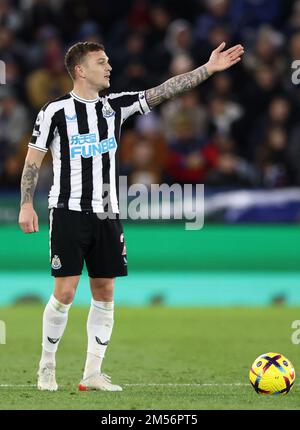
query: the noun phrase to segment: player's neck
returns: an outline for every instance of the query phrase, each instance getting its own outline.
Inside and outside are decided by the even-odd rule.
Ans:
[[[85,100],[94,100],[98,98],[99,96],[98,91],[96,89],[87,87],[83,87],[79,85],[74,84],[74,86],[72,92],[80,98],[84,99]]]

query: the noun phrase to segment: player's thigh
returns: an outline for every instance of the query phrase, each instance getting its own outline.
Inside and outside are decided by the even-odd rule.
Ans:
[[[50,221],[49,232],[51,275],[57,277],[67,277],[81,275],[84,261],[84,251],[82,247],[82,221],[81,212],[71,211],[63,209],[58,209],[54,208],[50,210],[49,221]]]
[[[127,276],[127,259],[125,242],[122,223],[119,219],[99,219],[95,216],[94,223],[94,237],[93,244],[85,255],[85,260],[90,278],[114,278],[118,276]]]

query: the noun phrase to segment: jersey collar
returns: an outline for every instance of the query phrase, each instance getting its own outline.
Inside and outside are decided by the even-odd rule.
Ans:
[[[100,99],[99,95],[96,99],[91,100],[89,99],[84,99],[75,94],[72,90],[70,93],[73,98],[80,102],[87,103],[95,103],[99,101]]]

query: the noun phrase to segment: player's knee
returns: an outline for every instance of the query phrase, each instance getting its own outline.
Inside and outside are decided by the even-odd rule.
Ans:
[[[114,284],[113,280],[108,280],[100,279],[96,281],[94,279],[91,283],[91,288],[94,300],[107,301],[111,301],[113,300],[114,290]]]
[[[104,301],[112,301],[113,299],[113,289],[107,289],[109,290],[103,289],[99,290],[98,290],[96,294],[97,294],[97,300]]]
[[[72,303],[72,302],[74,298],[74,292],[68,291],[62,291],[64,292],[60,292],[60,294],[56,297],[59,302],[67,305],[68,304]]]
[[[75,295],[75,289],[71,287],[65,286],[60,287],[56,288],[55,292],[55,296],[58,301],[64,304],[68,304],[72,303],[73,300]]]
[[[79,277],[67,277],[63,278],[57,277],[55,280],[54,294],[56,299],[62,303],[65,304],[69,304],[73,301],[78,283],[79,279]]]

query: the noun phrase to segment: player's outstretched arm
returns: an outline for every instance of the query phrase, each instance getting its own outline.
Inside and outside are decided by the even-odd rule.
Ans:
[[[229,68],[240,61],[244,51],[243,45],[236,45],[224,51],[223,50],[225,46],[225,41],[213,51],[207,63],[200,67],[191,71],[171,78],[159,86],[146,90],[146,99],[151,109],[166,100],[182,94],[195,87],[209,78],[213,73],[225,70]]]
[[[26,158],[21,180],[21,198],[19,220],[19,224],[24,233],[32,233],[38,231],[38,217],[33,207],[33,198],[35,190],[37,183],[39,170],[43,160],[45,153],[41,151],[35,149],[29,148]]]

